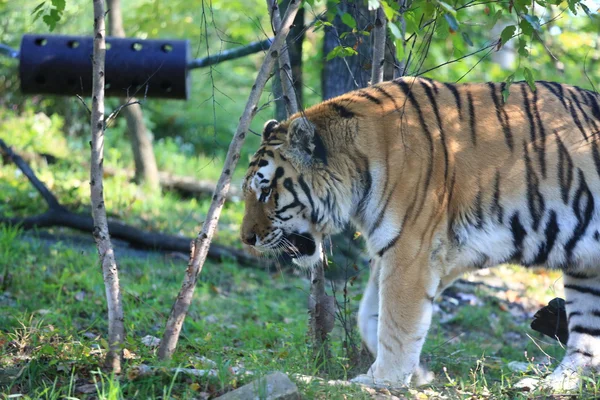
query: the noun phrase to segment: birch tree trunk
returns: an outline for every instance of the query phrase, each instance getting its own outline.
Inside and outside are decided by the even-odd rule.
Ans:
[[[134,158],[135,168],[135,175],[134,180],[138,183],[143,184],[154,192],[160,189],[159,175],[152,143],[148,133],[140,104],[131,104],[122,110],[127,122],[127,132],[129,137]],[[126,37],[123,25],[121,6],[121,0],[106,0],[108,10],[109,30],[109,36],[120,37]],[[134,96],[125,100],[128,104],[138,101]]]
[[[231,182],[231,177],[239,159],[241,148],[247,134],[250,123],[258,109],[257,105],[263,90],[274,66],[278,59],[280,50],[284,43],[300,4],[302,0],[292,0],[277,34],[263,62],[251,91],[244,111],[240,119],[238,127],[229,147],[222,172],[217,184],[213,198],[202,228],[192,245],[190,258],[181,289],[171,311],[158,352],[158,358],[163,359],[170,359],[175,351],[181,329],[192,299],[198,275],[201,271],[207,255],[209,246],[217,226],[218,220],[224,204],[226,195]]]
[[[373,33],[373,50],[371,74],[371,85],[379,83],[383,81],[386,42],[387,34],[387,21],[382,7],[380,6],[376,11],[376,15]]]
[[[105,39],[104,0],[93,0],[94,10],[93,76],[91,119],[91,162],[90,181],[92,212],[94,224],[93,235],[97,245],[105,286],[108,311],[109,337],[109,349],[105,363],[116,374],[121,373],[121,349],[124,338],[124,320],[117,265],[109,234],[103,191],[103,165],[104,131],[105,125],[104,116],[105,54],[106,50]]]

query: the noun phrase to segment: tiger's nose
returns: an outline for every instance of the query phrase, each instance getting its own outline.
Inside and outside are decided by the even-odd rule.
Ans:
[[[257,238],[256,234],[252,233],[245,235],[242,238],[242,240],[245,244],[253,246],[256,244]]]

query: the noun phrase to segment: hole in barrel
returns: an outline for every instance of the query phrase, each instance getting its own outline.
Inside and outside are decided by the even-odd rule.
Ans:
[[[170,44],[164,44],[161,46],[161,50],[166,53],[168,53],[172,51],[173,50],[173,46]]]
[[[132,44],[131,48],[135,51],[141,51],[143,47],[142,43],[136,42]]]
[[[67,42],[67,46],[72,49],[74,49],[78,48],[80,44],[79,41],[75,40],[71,40]]]
[[[33,42],[38,46],[45,46],[47,43],[47,39],[43,38],[38,38]]]
[[[172,83],[169,81],[162,81],[160,85],[161,89],[166,92],[169,93],[171,92],[173,88],[172,87]]]
[[[110,50],[112,46],[112,45],[111,43],[107,41],[105,45],[106,46],[106,50]]]

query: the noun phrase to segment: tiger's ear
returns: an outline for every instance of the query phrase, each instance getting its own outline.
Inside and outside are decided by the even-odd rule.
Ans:
[[[313,154],[315,147],[314,139],[315,137],[315,128],[314,124],[304,117],[300,117],[291,121],[288,129],[286,149],[285,150],[286,155],[292,159],[292,161],[300,167],[305,166],[311,166],[313,159]]]
[[[267,141],[276,128],[279,127],[279,122],[275,120],[270,120],[265,123],[265,124],[263,128],[262,137],[263,141]]]

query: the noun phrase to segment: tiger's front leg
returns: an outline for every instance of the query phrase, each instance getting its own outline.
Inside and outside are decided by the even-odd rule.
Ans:
[[[376,360],[366,375],[358,377],[356,381],[369,384],[371,383],[396,386],[409,384],[414,374],[421,374],[419,358],[431,321],[433,300],[440,281],[436,272],[429,267],[429,253],[425,247],[415,243],[403,245],[399,243],[387,252],[378,261],[380,266],[379,277],[379,316],[377,332],[377,349]]]

